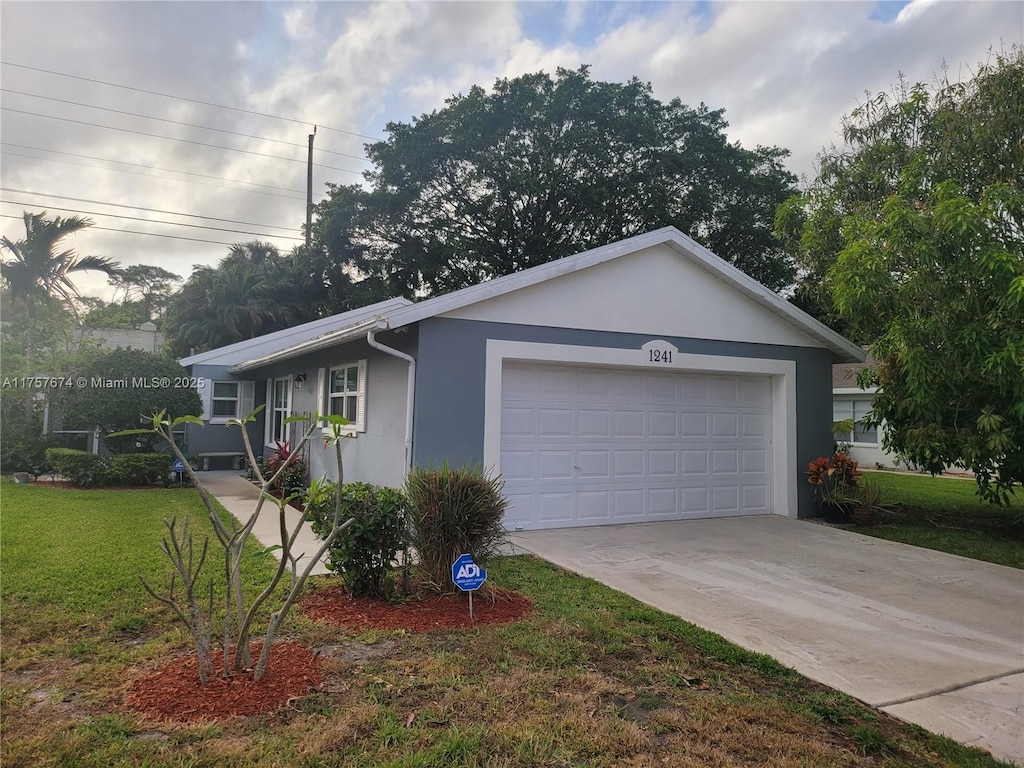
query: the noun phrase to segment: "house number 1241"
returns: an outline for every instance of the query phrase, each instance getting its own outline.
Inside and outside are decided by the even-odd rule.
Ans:
[[[671,350],[651,349],[649,351],[649,362],[671,364],[673,354]]]

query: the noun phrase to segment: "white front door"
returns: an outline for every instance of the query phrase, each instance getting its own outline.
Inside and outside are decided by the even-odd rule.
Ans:
[[[509,529],[533,529],[734,515],[772,513],[772,383],[768,375],[720,373],[715,374],[508,361],[503,364],[501,383],[500,467],[510,505],[507,521]]]

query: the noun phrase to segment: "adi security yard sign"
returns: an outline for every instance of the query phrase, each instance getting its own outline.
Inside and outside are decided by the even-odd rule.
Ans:
[[[460,590],[469,592],[477,590],[486,581],[487,573],[474,562],[470,554],[463,554],[452,564],[452,581]]]

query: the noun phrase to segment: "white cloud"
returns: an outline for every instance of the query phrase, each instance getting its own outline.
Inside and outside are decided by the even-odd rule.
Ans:
[[[226,129],[300,145],[293,146],[147,121],[4,93],[3,106],[302,159],[311,123],[319,123],[316,147],[361,156],[364,138],[326,130],[325,125],[380,137],[387,121],[404,121],[442,106],[444,99],[475,84],[490,87],[496,78],[589,63],[595,79],[622,81],[634,75],[652,83],[656,97],[725,108],[731,137],[745,145],[772,144],[792,149],[791,169],[810,173],[816,152],[839,137],[840,119],[869,91],[888,90],[900,71],[911,81],[932,82],[946,61],[952,78],[967,74],[992,46],[1007,48],[1024,37],[1020,3],[913,1],[890,21],[873,17],[876,4],[847,2],[587,3],[517,5],[509,2],[313,2],[25,3],[9,0],[0,4],[0,36],[5,60],[310,122],[292,123],[6,66],[2,70],[3,87]],[[304,164],[160,140],[4,111],[0,127],[5,145],[0,170],[4,187],[83,198],[95,204],[4,193],[2,214],[18,216],[23,208],[63,213],[56,206],[295,236],[304,218]],[[128,264],[149,262],[186,275],[194,263],[213,263],[228,251],[224,245],[107,232],[96,229],[78,236],[79,251],[110,256]],[[96,215],[97,225],[231,243],[251,239],[249,234],[178,228]],[[294,228],[291,232],[103,206],[100,201]],[[57,154],[53,150],[266,185],[245,187],[217,180]],[[316,167],[314,188],[321,194],[324,182],[356,183],[358,174]],[[317,152],[318,164],[362,172],[366,162]],[[15,239],[24,236],[20,219],[2,218],[0,232]],[[82,280],[83,286],[105,292],[103,278]],[[13,148],[10,144],[41,147],[49,152]],[[297,241],[280,239],[282,249]]]

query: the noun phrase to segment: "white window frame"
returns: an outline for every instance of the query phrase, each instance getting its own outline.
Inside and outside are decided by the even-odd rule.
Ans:
[[[265,435],[265,444],[269,447],[276,447],[276,441],[286,441],[288,437],[288,425],[282,423],[281,434],[275,432],[274,427],[277,420],[277,412],[282,411],[282,422],[291,416],[293,380],[292,376],[267,379],[267,399]],[[278,383],[283,383],[286,403],[282,409],[277,406],[275,398],[275,388]]]
[[[872,408],[873,399],[870,395],[865,397],[841,397],[833,399],[833,421],[839,421],[847,419],[854,419],[854,428],[852,432],[838,432],[833,435],[836,442],[847,443],[854,446],[875,447],[879,446],[878,435],[879,426],[869,428],[863,425],[863,419]],[[865,432],[873,432],[873,439],[865,439]]]
[[[356,418],[343,428],[343,432],[350,434],[366,432],[367,375],[367,359],[357,360],[319,369],[318,381],[318,393],[317,404],[322,414],[327,415],[332,413],[331,402],[334,397],[356,397]],[[331,393],[330,386],[334,371],[351,368],[357,368],[357,384],[355,392],[347,392],[336,395]],[[330,434],[332,430],[330,426],[323,426],[323,434]]]
[[[222,380],[211,382],[210,413],[210,423],[227,423],[230,419],[239,418],[239,407],[242,397],[242,382]],[[215,406],[217,402],[225,402],[233,400],[234,406],[233,412],[229,415],[219,415],[215,413]],[[218,397],[216,393],[218,385],[231,385],[235,387],[235,395],[233,398],[223,397]]]
[[[202,403],[204,421],[213,424],[225,424],[233,418],[240,418],[250,413],[254,407],[255,382],[251,380],[199,378],[197,387]],[[232,384],[237,385],[235,403],[235,413],[230,416],[213,415],[213,392],[216,384]],[[225,401],[231,398],[216,398],[221,401]]]

